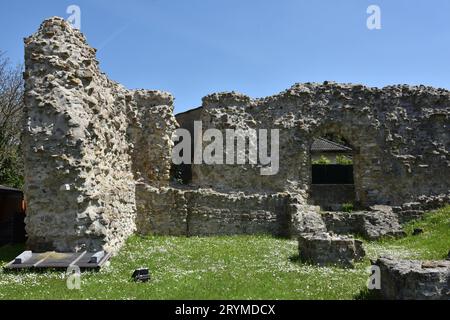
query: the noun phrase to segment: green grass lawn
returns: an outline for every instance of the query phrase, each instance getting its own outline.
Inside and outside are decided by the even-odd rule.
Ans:
[[[368,274],[369,259],[384,253],[406,258],[429,259],[444,259],[450,247],[450,205],[446,208],[427,214],[424,220],[410,223],[406,227],[409,237],[397,240],[385,240],[377,242],[364,242],[368,257],[353,269],[341,269],[333,267],[318,267],[300,263],[298,259],[297,242],[293,240],[279,239],[266,236],[243,236],[202,238],[152,237],[143,238],[136,236],[130,238],[117,256],[111,259],[110,265],[98,272],[82,273],[81,290],[67,290],[64,272],[57,271],[40,273],[27,272],[13,273],[0,271],[0,299],[355,299],[367,296],[366,285]],[[150,268],[152,279],[147,283],[136,283],[131,280],[131,275],[134,269],[143,266]],[[0,247],[0,266],[4,265],[22,251],[23,247]],[[411,236],[412,229],[417,227],[423,228],[425,232],[417,236]]]

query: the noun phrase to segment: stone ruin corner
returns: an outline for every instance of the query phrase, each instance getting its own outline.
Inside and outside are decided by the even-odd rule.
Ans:
[[[172,143],[171,135],[176,126],[173,110],[173,97],[168,93],[159,91],[129,90],[109,79],[100,70],[95,56],[96,50],[88,46],[83,35],[62,19],[54,17],[43,22],[37,33],[25,39],[25,115],[24,132],[22,137],[25,161],[25,192],[28,209],[26,227],[29,238],[28,245],[35,250],[55,249],[62,251],[95,250],[104,249],[115,252],[129,235],[136,231],[136,182],[153,187],[168,186]]]

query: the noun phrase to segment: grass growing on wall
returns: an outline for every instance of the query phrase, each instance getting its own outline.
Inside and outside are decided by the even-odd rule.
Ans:
[[[406,227],[409,237],[397,240],[386,240],[378,242],[364,242],[368,257],[353,269],[341,269],[333,267],[318,267],[300,263],[298,259],[297,241],[273,238],[266,236],[243,236],[200,238],[153,237],[143,238],[132,236],[118,255],[111,260],[111,264],[100,272],[82,273],[81,290],[67,290],[64,272],[26,273],[0,273],[0,299],[352,299],[364,297],[368,273],[369,259],[385,253],[404,258],[433,259],[441,259],[445,257],[450,247],[450,206],[427,215],[423,221],[410,223]],[[135,283],[131,281],[131,275],[134,269],[143,266],[150,268],[152,279],[147,283]],[[24,248],[7,246],[0,249],[0,265],[4,265]],[[417,236],[411,236],[412,229],[418,227],[423,228],[425,232]]]

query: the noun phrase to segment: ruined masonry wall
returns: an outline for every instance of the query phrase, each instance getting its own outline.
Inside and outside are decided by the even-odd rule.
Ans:
[[[391,86],[381,89],[355,85],[326,82],[322,84],[297,84],[282,93],[262,99],[256,99],[234,92],[213,94],[204,98],[201,118],[204,130],[208,128],[229,129],[280,129],[280,172],[273,176],[260,176],[258,166],[193,165],[193,184],[200,187],[212,187],[222,192],[237,190],[252,193],[294,192],[309,197],[311,180],[310,146],[314,137],[319,137],[326,133],[337,134],[349,141],[355,151],[354,160],[356,200],[364,205],[379,204],[399,205],[413,201],[427,201],[435,199],[450,199],[450,91],[422,86],[409,87],[405,85]]]
[[[173,113],[173,96],[161,91],[129,90],[107,78],[99,69],[94,49],[89,47],[84,36],[60,18],[52,18],[43,22],[38,32],[25,40],[25,104],[22,142],[25,168],[25,196],[28,206],[26,224],[29,248],[36,251],[49,250],[65,251],[102,250],[116,252],[130,234],[199,235],[268,233],[273,235],[294,236],[301,232],[325,231],[325,225],[318,212],[319,208],[309,205],[311,177],[309,147],[314,137],[329,133],[341,135],[349,141],[356,152],[354,156],[356,198],[363,204],[393,204],[406,221],[421,205],[406,202],[420,200],[428,206],[449,202],[450,144],[449,129],[450,93],[446,90],[427,87],[394,86],[381,89],[331,83],[317,84],[298,84],[275,96],[254,100],[238,93],[218,93],[203,98],[203,108],[198,110],[204,129],[280,128],[280,172],[274,176],[261,176],[259,166],[216,166],[196,165],[192,167],[193,184],[189,186],[170,185],[172,134],[177,125]]]
[[[319,208],[303,204],[303,198],[287,193],[280,193],[267,195],[259,194],[246,195],[242,193],[222,193],[209,189],[183,189],[168,187],[158,189],[141,183],[137,188],[137,207],[139,212],[136,222],[139,233],[144,234],[183,236],[201,236],[247,234],[267,234],[286,237],[295,236],[302,232],[325,231],[325,226],[318,213]]]
[[[94,49],[88,46],[83,35],[69,26],[63,19],[53,18],[43,22],[38,32],[25,40],[25,81],[26,85],[23,145],[25,168],[25,195],[28,206],[26,225],[29,247],[34,250],[47,250],[72,251],[105,249],[110,252],[115,252],[129,235],[136,231],[135,181],[144,181],[150,185],[166,185],[169,180],[171,144],[171,134],[175,126],[173,115],[173,99],[169,94],[157,91],[131,91],[108,79],[99,69]]]

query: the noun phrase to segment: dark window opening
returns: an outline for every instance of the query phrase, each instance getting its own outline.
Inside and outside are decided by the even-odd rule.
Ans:
[[[330,140],[330,135],[325,137],[315,138],[312,143],[311,148],[312,180],[312,184],[354,184],[353,173],[353,163],[352,150],[344,139],[336,138],[334,140]]]
[[[354,184],[353,171],[353,165],[342,165],[338,164],[322,165],[320,164],[316,165],[312,164],[312,184]]]
[[[325,137],[315,138],[312,143],[310,148],[311,160],[311,187],[310,192],[311,200],[314,205],[319,205],[323,210],[342,211],[344,207],[349,206],[353,207],[356,197],[354,181],[353,150],[347,142],[343,139],[335,138],[331,141],[331,135]]]

